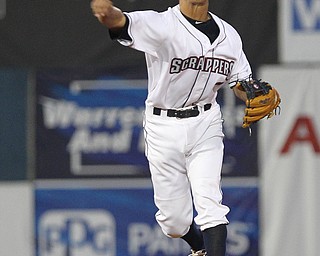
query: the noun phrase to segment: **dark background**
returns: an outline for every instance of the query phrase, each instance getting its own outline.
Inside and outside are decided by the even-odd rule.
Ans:
[[[100,24],[92,14],[89,0],[7,0],[6,17],[0,21],[0,66],[27,67],[105,67],[111,69],[122,69],[129,68],[128,72],[135,73],[137,68],[144,72],[144,54],[124,47],[110,40],[107,29]],[[277,63],[277,0],[216,0],[210,2],[210,10],[233,25],[238,31],[242,37],[246,54],[253,68],[263,63]],[[161,11],[177,4],[178,0],[115,0],[114,4],[124,11],[151,9]]]

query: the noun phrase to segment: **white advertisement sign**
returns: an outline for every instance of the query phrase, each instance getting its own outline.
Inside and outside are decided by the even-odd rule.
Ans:
[[[30,182],[1,182],[0,185],[0,256],[34,256],[34,250],[33,246],[34,244],[33,229],[34,225],[33,218],[34,205],[33,190],[33,184]]]
[[[320,0],[279,0],[279,45],[280,62],[320,62]]]
[[[261,69],[259,77],[271,83],[278,89],[282,99],[281,108],[281,114],[267,120],[262,120],[259,124],[259,155],[261,167],[261,235],[261,250],[263,256],[277,256],[282,255],[299,256],[303,255],[314,256],[319,255],[320,249],[320,188],[319,184],[320,175],[320,88],[318,79],[320,72],[320,67],[310,68],[295,68],[276,66],[266,66]]]

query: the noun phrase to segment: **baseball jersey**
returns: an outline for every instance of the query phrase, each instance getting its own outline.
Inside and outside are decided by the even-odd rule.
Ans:
[[[242,49],[242,42],[240,37],[236,30],[229,24],[212,13],[209,13],[218,26],[220,31],[218,37],[211,43],[208,37],[189,22],[181,13],[179,4],[163,12],[149,11],[138,11],[125,13],[129,19],[128,32],[131,40],[125,39],[117,39],[121,44],[128,46],[145,53],[148,76],[148,96],[146,100],[146,105],[167,109],[187,107],[193,105],[203,105],[209,103],[215,103],[217,91],[221,86],[227,84],[231,87],[235,85],[236,81],[246,79],[251,76],[251,69],[246,57]]]

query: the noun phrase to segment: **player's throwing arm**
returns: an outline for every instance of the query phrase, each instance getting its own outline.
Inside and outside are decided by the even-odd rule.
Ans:
[[[125,16],[120,9],[114,6],[112,1],[106,0],[92,0],[91,3],[91,8],[94,15],[99,21],[100,22],[110,29],[117,29],[122,28],[125,24],[126,20]]]

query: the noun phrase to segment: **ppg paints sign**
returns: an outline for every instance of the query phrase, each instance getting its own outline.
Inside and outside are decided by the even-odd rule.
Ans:
[[[187,243],[181,239],[171,239],[164,235],[160,227],[156,222],[154,215],[157,210],[153,201],[153,192],[151,184],[143,182],[139,179],[105,179],[99,184],[99,188],[91,187],[93,183],[81,182],[78,179],[66,182],[60,181],[54,182],[43,181],[41,188],[35,190],[35,198],[36,256],[184,256],[189,255],[190,249]],[[245,184],[241,181],[241,186],[236,186],[233,181],[231,187],[223,187],[225,203],[232,209],[228,217],[230,221],[228,227],[227,250],[226,256],[247,256],[258,255],[258,189],[255,184]],[[88,188],[76,187],[80,184],[87,186]],[[69,188],[54,187],[59,185]],[[51,188],[45,188],[49,183]],[[105,189],[101,186],[111,187]]]
[[[316,62],[320,62],[320,51],[317,51],[320,43],[320,0],[281,0],[279,6],[280,6],[279,10],[280,40],[280,53],[281,61],[286,62],[306,62],[304,61]]]
[[[116,236],[115,221],[112,215],[108,212],[104,210],[50,210],[39,219],[39,228],[38,232],[39,236],[38,256],[70,256],[74,255],[81,256],[116,256]]]

